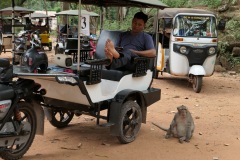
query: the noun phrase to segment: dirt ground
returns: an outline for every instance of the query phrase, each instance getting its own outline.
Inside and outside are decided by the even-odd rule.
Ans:
[[[114,160],[132,159],[145,160],[228,160],[238,160],[240,156],[239,147],[240,149],[240,108],[239,104],[240,92],[240,75],[231,75],[228,73],[214,73],[214,76],[203,78],[203,85],[201,93],[195,93],[192,88],[188,84],[187,80],[167,75],[163,76],[159,75],[159,79],[154,79],[152,87],[161,88],[161,100],[148,107],[147,116],[147,123],[142,125],[138,136],[135,141],[129,144],[120,144],[116,137],[111,136],[109,132],[109,128],[97,126],[95,118],[84,115],[74,118],[68,127],[61,129],[55,128],[45,119],[45,132],[43,136],[37,135],[30,149],[24,156],[23,160],[52,160],[50,159],[64,160],[68,159],[75,160],[83,159],[84,160],[105,160],[109,159]],[[191,141],[187,143],[180,144],[176,138],[164,139],[165,132],[152,125],[151,122],[159,123],[163,126],[168,127],[179,105],[186,105],[189,109],[193,116],[196,128]],[[50,59],[53,57],[48,53]],[[106,121],[100,121],[103,123]]]

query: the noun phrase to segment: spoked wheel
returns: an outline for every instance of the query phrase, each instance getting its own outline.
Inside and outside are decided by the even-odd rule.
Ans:
[[[31,108],[33,108],[30,104],[23,102],[22,102],[18,104],[20,116],[21,113],[21,120],[16,122],[14,116],[14,114],[11,118],[7,123],[12,126],[14,126],[17,128],[11,127],[13,128],[9,128],[10,132],[14,132],[20,128],[22,128],[19,135],[20,137],[15,143],[13,146],[12,143],[8,146],[4,148],[0,148],[2,151],[2,149],[5,150],[0,152],[0,157],[1,157],[6,160],[14,160],[19,159],[27,152],[33,141],[35,136],[36,130],[36,118],[34,110]]]
[[[124,103],[122,109],[119,119],[119,124],[118,128],[119,132],[119,136],[117,136],[117,137],[120,142],[125,144],[134,141],[140,129],[142,121],[142,115],[141,110],[139,106],[136,102],[132,101],[128,101]]]
[[[193,88],[193,89],[196,93],[200,93],[202,86],[202,81],[203,77],[198,75],[199,76],[193,76],[192,84]]]
[[[53,126],[59,128],[63,128],[67,126],[68,126],[68,125],[71,121],[74,115],[74,112],[72,112],[68,110],[56,109],[52,109],[52,120],[50,122]]]

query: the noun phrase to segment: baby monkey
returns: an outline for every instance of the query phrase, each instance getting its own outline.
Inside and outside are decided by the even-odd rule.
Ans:
[[[166,129],[154,123],[151,123],[154,125],[163,130],[167,132],[165,138],[167,139],[171,137],[173,137],[178,138],[180,143],[183,143],[184,141],[189,142],[193,134],[195,127],[193,119],[190,112],[188,110],[186,106],[182,105],[182,106],[177,107],[178,112],[175,115],[170,125],[169,129]]]

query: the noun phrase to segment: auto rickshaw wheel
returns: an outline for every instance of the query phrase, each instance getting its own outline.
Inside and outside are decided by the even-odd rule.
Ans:
[[[59,128],[63,128],[67,126],[68,126],[68,125],[71,121],[74,115],[74,112],[68,111],[70,110],[56,109],[51,109],[52,119],[53,120],[49,121],[54,127]]]
[[[52,49],[52,42],[50,42],[48,47],[50,52]]]
[[[196,93],[200,93],[202,86],[202,82],[203,76],[196,75],[198,76],[193,76],[193,80],[192,83],[193,89]]]
[[[134,141],[140,129],[142,121],[142,115],[140,106],[135,102],[133,101],[126,101],[123,105],[119,118],[118,130],[119,136],[117,136],[117,137],[120,142],[125,144]]]
[[[58,52],[59,47],[60,46],[56,45],[55,50],[55,55],[59,53]]]

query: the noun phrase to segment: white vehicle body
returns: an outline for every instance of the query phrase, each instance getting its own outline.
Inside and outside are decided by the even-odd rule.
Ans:
[[[159,39],[161,43],[158,48],[157,72],[167,72],[172,75],[177,76],[184,76],[188,77],[193,84],[193,88],[198,94],[201,90],[202,82],[202,77],[208,77],[212,75],[214,71],[214,67],[217,55],[217,22],[215,14],[211,12],[203,10],[196,9],[174,8],[166,8],[159,13],[158,19],[161,21],[159,27],[160,34]]]

